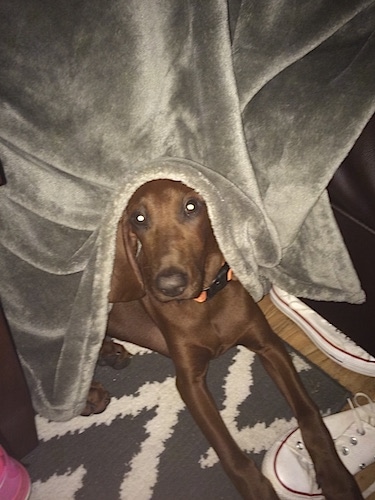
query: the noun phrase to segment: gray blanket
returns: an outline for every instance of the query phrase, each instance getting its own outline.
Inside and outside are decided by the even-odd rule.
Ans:
[[[366,0],[244,0],[238,3],[221,0],[71,0],[1,0],[0,5],[0,156],[8,183],[0,189],[0,280],[2,301],[32,393],[35,409],[47,418],[64,421],[78,414],[83,406],[106,327],[110,278],[114,256],[115,226],[130,196],[145,180],[169,178],[183,181],[205,196],[213,227],[224,255],[248,291],[259,301],[273,282],[296,295],[322,300],[362,302],[363,293],[331,212],[325,187],[375,110],[375,2]]]

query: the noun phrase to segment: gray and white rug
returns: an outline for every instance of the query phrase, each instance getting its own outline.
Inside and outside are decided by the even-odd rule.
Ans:
[[[170,360],[157,354],[128,345],[130,351],[136,354],[128,367],[118,372],[108,367],[97,367],[96,380],[101,381],[112,394],[111,403],[104,413],[90,417],[77,417],[67,422],[51,422],[37,416],[37,423],[40,445],[23,460],[33,481],[31,500],[206,500],[211,499],[234,500],[240,497],[222,470],[215,454],[193,421],[175,389],[173,364]],[[264,453],[282,433],[296,425],[288,407],[254,354],[242,348],[237,348],[211,363],[209,385],[222,412],[223,417],[239,445],[260,464]],[[324,414],[338,412],[345,403],[349,393],[338,384],[295,352],[291,351],[294,362],[309,392]]]

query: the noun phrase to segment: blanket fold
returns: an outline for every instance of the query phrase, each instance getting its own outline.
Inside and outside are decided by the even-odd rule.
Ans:
[[[144,182],[158,178],[181,180],[204,195],[216,237],[229,264],[256,301],[260,299],[274,283],[296,295],[322,300],[362,302],[364,295],[331,211],[325,187],[375,110],[375,3],[371,1],[302,1],[297,5],[289,0],[241,1],[207,0],[115,0],[111,2],[76,0],[54,3],[43,0],[4,0],[0,5],[0,157],[8,183],[0,188],[0,295],[31,390],[36,411],[50,419],[65,420],[79,414],[87,394],[106,327],[110,278],[113,264],[116,224],[132,193]]]

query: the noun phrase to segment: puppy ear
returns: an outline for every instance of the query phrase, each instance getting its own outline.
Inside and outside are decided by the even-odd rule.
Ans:
[[[111,286],[109,296],[109,302],[126,302],[139,299],[145,295],[142,277],[135,258],[137,250],[137,237],[131,232],[129,223],[125,213],[118,223],[116,238],[116,246],[114,263],[111,281]]]

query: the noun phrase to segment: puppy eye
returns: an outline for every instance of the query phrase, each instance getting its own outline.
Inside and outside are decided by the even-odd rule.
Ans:
[[[131,220],[133,224],[140,227],[144,227],[147,223],[147,219],[145,215],[143,213],[139,212],[136,212],[132,214]]]
[[[188,215],[196,213],[199,209],[200,208],[200,204],[198,200],[194,199],[190,199],[186,202],[185,207],[185,211],[187,215]]]

